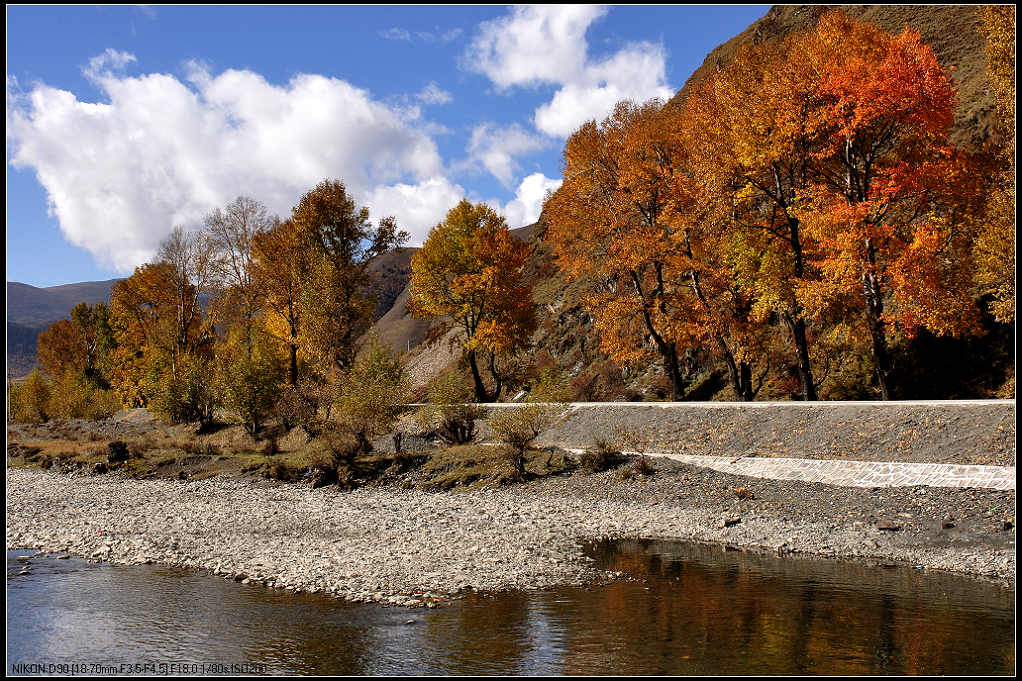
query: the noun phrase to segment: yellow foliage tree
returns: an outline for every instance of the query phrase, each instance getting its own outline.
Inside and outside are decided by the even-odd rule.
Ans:
[[[984,218],[975,246],[974,252],[977,262],[977,279],[983,293],[992,296],[990,308],[994,318],[1003,323],[1013,323],[1015,315],[1015,234],[1016,230],[1015,155],[1015,7],[1011,5],[978,7],[987,41],[988,75],[993,86],[1004,142],[1001,158],[1002,170],[993,177],[993,187],[989,195]]]
[[[476,398],[480,402],[498,401],[508,376],[498,365],[498,357],[512,355],[527,345],[536,325],[531,289],[524,279],[523,268],[528,255],[528,246],[511,237],[505,220],[488,206],[464,200],[448,212],[444,221],[432,229],[422,248],[412,258],[410,312],[420,318],[440,318],[461,331],[464,355],[471,371]],[[488,370],[493,388],[488,390],[480,369],[482,363]]]

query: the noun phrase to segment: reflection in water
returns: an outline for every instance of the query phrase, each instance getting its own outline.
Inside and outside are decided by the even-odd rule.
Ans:
[[[642,541],[597,544],[588,549],[601,567],[630,573],[638,579],[605,586],[474,596],[435,611],[348,604],[317,595],[300,595],[230,582],[174,567],[97,565],[76,559],[33,558],[29,575],[16,575],[23,565],[8,551],[8,673],[17,662],[93,662],[109,664],[147,662],[264,663],[271,673],[328,674],[751,674],[755,673],[898,674],[1012,673],[1014,666],[1014,592],[965,578],[900,568],[888,570],[841,562],[779,558],[698,545]]]

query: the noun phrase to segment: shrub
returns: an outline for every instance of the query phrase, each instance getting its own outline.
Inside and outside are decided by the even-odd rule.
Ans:
[[[408,390],[407,381],[399,361],[388,348],[372,337],[370,349],[364,357],[356,361],[346,379],[336,405],[338,426],[355,441],[354,450],[346,445],[337,451],[343,453],[349,461],[359,454],[368,454],[372,449],[372,441],[390,431],[403,409]]]
[[[150,392],[152,396],[151,409],[174,423],[197,422],[205,425],[212,422],[215,410],[220,402],[219,390],[216,384],[212,362],[205,358],[194,355],[179,359],[176,375],[166,358],[155,359],[150,368]]]
[[[275,406],[276,416],[283,427],[289,430],[296,427],[301,427],[310,434],[318,432],[319,428],[316,422],[317,412],[316,403],[309,393],[299,387],[286,386],[281,392]]]
[[[483,409],[472,403],[475,397],[472,387],[460,372],[448,371],[440,375],[433,383],[427,395],[430,404],[420,408],[416,414],[416,421],[422,430],[435,434],[446,443],[450,445],[464,444],[472,441],[476,428],[476,421],[483,416]]]
[[[8,410],[13,421],[17,422],[36,423],[45,422],[50,418],[49,411],[50,387],[46,380],[38,369],[34,369],[21,386],[9,381],[9,399]]]
[[[82,375],[73,369],[69,369],[53,380],[50,389],[50,397],[48,403],[48,412],[51,417],[68,419],[75,418],[84,418],[89,405],[91,395],[93,389]]]
[[[548,404],[526,403],[520,406],[509,408],[500,408],[497,413],[488,420],[487,425],[499,441],[508,446],[510,450],[510,460],[514,476],[519,480],[525,480],[525,452],[542,431],[552,426],[560,415],[562,409]]]
[[[580,457],[579,462],[584,471],[594,473],[603,472],[616,466],[623,462],[624,458],[620,451],[602,438],[595,438],[594,446],[586,449]]]

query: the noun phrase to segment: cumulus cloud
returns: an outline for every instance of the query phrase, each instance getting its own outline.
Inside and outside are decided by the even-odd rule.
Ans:
[[[230,70],[214,75],[199,63],[190,64],[183,79],[164,73],[125,76],[118,70],[135,59],[132,55],[109,50],[83,70],[105,97],[105,102],[84,102],[71,92],[40,84],[23,93],[8,79],[7,131],[10,163],[19,168],[31,168],[48,194],[49,207],[69,241],[92,252],[100,262],[125,272],[151,257],[162,238],[176,225],[196,226],[207,211],[243,194],[259,199],[277,214],[287,214],[300,195],[325,178],[342,178],[358,201],[371,205],[374,215],[397,214],[401,227],[421,236],[464,192],[443,178],[443,164],[434,141],[400,111],[373,99],[368,92],[336,78],[299,73],[284,85],[271,84],[254,71]]]
[[[645,42],[629,43],[607,58],[597,59],[590,56],[585,36],[591,24],[608,13],[605,7],[578,5],[534,5],[513,8],[509,15],[482,24],[463,57],[463,68],[486,75],[501,92],[513,87],[559,86],[553,98],[536,110],[533,121],[538,130],[556,137],[567,137],[586,120],[603,118],[618,100],[627,98],[642,101],[654,97],[669,98],[674,92],[666,83],[666,54],[663,46]]]
[[[527,131],[516,123],[502,128],[492,123],[484,123],[474,127],[467,149],[469,156],[466,166],[480,165],[492,174],[506,187],[511,186],[518,165],[513,157],[543,149],[547,144],[546,140]]]
[[[409,245],[417,246],[421,244],[431,228],[443,220],[449,210],[465,197],[465,190],[459,185],[451,183],[447,178],[436,176],[413,185],[400,183],[393,185],[381,186],[369,192],[365,202],[372,214],[380,217],[388,215],[396,216],[398,225],[411,233]]]
[[[556,190],[562,183],[562,179],[547,178],[543,173],[535,173],[524,178],[519,187],[514,198],[500,209],[505,218],[512,229],[532,224],[539,218],[546,195]]]

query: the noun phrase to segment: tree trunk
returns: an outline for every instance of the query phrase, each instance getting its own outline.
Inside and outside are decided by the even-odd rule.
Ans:
[[[752,401],[751,370],[746,362],[736,362],[733,354],[722,337],[718,335],[716,338],[719,350],[728,368],[728,373],[737,399],[741,401]]]
[[[796,360],[796,365],[803,399],[807,401],[817,401],[818,397],[812,372],[808,347],[805,321],[801,318],[794,319],[787,311],[783,316],[792,336]]]
[[[663,358],[664,369],[671,382],[672,400],[677,401],[681,399],[685,392],[686,384],[681,375],[676,348],[673,344],[664,344],[660,347]]]
[[[289,378],[290,385],[293,387],[297,386],[298,369],[297,364],[297,346],[293,342],[290,346],[290,355]]]
[[[893,382],[892,378],[893,364],[886,338],[883,316],[884,307],[878,284],[872,275],[863,275],[863,288],[866,302],[865,314],[872,341],[872,347],[875,363],[875,372],[881,392],[882,400],[887,401],[893,399]]]
[[[490,397],[483,382],[478,366],[476,358],[475,350],[472,350],[467,353],[467,356],[473,379],[474,389],[476,397],[476,401],[480,403],[489,403]]]

